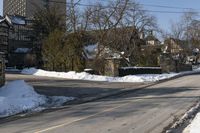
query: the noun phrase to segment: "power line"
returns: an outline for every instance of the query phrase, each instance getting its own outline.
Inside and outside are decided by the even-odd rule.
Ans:
[[[175,7],[175,6],[152,5],[152,4],[139,4],[144,6],[149,6],[149,7],[160,7],[160,8],[169,8],[169,9],[186,9],[186,10],[191,10],[192,9],[192,10],[197,10],[197,9],[193,9],[193,8],[185,8],[185,7]],[[199,9],[198,9],[199,10]]]
[[[164,11],[154,10],[150,10],[138,9],[138,11],[144,11],[148,12],[161,13],[165,13],[178,14],[186,13],[187,12],[179,11],[180,12],[176,11]],[[82,4],[80,3],[76,4],[80,6],[91,7],[96,7],[94,6],[98,7],[96,5]],[[102,6],[106,8],[111,8],[111,6]]]
[[[139,5],[153,7],[159,7],[164,8],[177,9],[183,9],[192,10],[190,9],[195,10],[200,10],[200,9],[196,9],[188,7],[184,7],[172,6],[159,5],[153,4],[139,4]],[[113,1],[107,0],[99,0],[105,2],[110,2],[108,1],[112,2]],[[133,4],[131,2],[128,3]]]
[[[192,10],[190,9],[195,10],[200,10],[200,9],[196,9],[188,7],[184,7],[172,6],[159,5],[153,4],[139,4],[139,5],[153,7],[157,7],[164,8],[177,9],[183,9]],[[107,2],[110,0],[99,0],[103,2]],[[131,4],[134,2],[129,2]],[[110,2],[112,2],[111,0]]]
[[[182,14],[187,12],[185,11],[169,11],[155,10],[140,9],[137,10],[139,11],[143,11],[155,13],[164,13],[168,14],[166,13],[171,14]],[[86,4],[80,3],[76,3],[76,5],[84,7],[98,7],[98,5]],[[72,4],[64,2],[58,1],[54,1],[53,0],[49,1],[49,2],[61,4],[71,5]],[[111,6],[101,6],[104,8],[114,8]],[[176,8],[176,7],[161,6],[157,5],[157,6],[161,7]],[[183,8],[179,7],[182,9],[193,9],[191,8]],[[141,4],[139,5],[143,5],[145,4]],[[152,4],[151,6],[153,6]],[[154,6],[156,6],[155,4]]]

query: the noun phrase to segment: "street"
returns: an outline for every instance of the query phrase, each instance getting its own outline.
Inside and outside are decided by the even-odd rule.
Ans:
[[[150,133],[159,133],[163,131],[165,127],[172,123],[174,119],[179,118],[193,105],[194,105],[199,98],[200,92],[200,83],[199,81],[200,75],[190,75],[168,81],[149,87],[136,91],[121,94],[109,97],[95,101],[77,105],[70,105],[63,109],[50,112],[44,112],[31,116],[22,118],[8,122],[2,122],[0,125],[0,132],[5,133],[24,133],[22,132],[31,133]],[[56,81],[55,79],[46,79],[40,81],[30,82],[35,87],[40,86],[37,90],[42,92],[41,86],[44,86],[45,90],[45,82],[49,85],[59,86],[64,88],[71,85],[71,87],[76,86],[87,88],[97,88],[100,90],[101,88],[112,89],[114,88],[121,89],[132,86],[137,88],[137,84],[125,83],[106,83],[100,82],[78,81],[70,82],[66,86],[66,80],[61,79]],[[12,78],[10,74],[10,81]],[[44,94],[47,91],[43,91]],[[44,84],[40,83],[43,81]]]
[[[130,88],[134,89],[140,87],[145,86],[149,83],[118,83],[100,82],[96,82],[80,80],[74,80],[59,78],[43,77],[31,75],[24,75],[17,73],[14,74],[12,73],[8,74],[6,74],[6,79],[7,81],[18,80],[24,80],[33,86],[38,93],[50,96],[52,95],[55,96],[70,96],[79,98],[92,97],[96,97],[96,95],[99,95],[104,93],[118,91],[122,90],[126,88]]]

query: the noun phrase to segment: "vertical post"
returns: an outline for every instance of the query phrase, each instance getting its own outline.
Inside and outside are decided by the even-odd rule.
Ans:
[[[0,86],[3,86],[5,83],[5,57],[4,53],[0,53]]]

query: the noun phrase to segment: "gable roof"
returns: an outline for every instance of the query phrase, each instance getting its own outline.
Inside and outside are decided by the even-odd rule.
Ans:
[[[5,23],[10,27],[11,26],[7,19],[2,17],[0,17],[0,23]]]
[[[8,22],[13,25],[13,24],[20,25],[26,25],[26,21],[25,17],[14,15],[6,15],[5,20],[6,18]]]

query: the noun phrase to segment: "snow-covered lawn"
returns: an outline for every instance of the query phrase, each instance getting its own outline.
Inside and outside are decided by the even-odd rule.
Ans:
[[[18,81],[13,81],[0,88],[0,118],[5,117],[23,112],[34,111],[42,110],[43,109],[52,107],[56,107],[60,106],[64,103],[70,100],[72,100],[75,98],[71,97],[63,97],[57,96],[49,97],[42,95],[37,94],[34,90],[32,86],[28,85],[25,81],[21,80],[16,80]]]
[[[75,79],[83,80],[98,81],[116,82],[153,82],[161,80],[170,78],[175,76],[179,74],[178,73],[166,74],[152,74],[136,75],[132,75],[121,77],[113,77],[105,76],[95,75],[89,74],[85,72],[78,73],[73,71],[67,72],[59,72],[47,71],[39,69],[31,68],[25,68],[27,69],[23,69],[21,73],[23,74],[32,75],[41,76],[54,77],[58,78]]]

